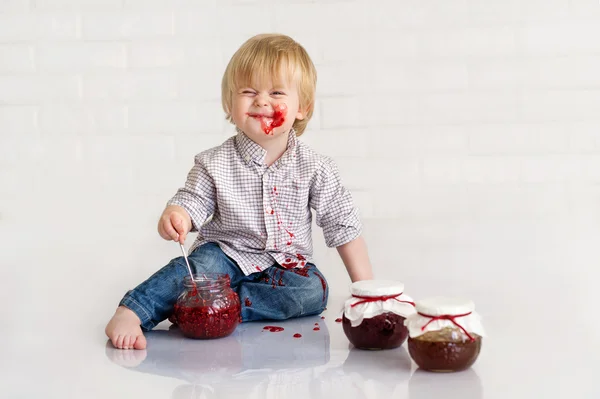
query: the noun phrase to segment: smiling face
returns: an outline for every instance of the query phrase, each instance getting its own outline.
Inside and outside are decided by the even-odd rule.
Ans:
[[[282,75],[279,79],[274,80],[269,78],[255,79],[251,82],[238,83],[232,99],[231,117],[236,126],[255,142],[259,143],[274,139],[287,134],[296,120],[304,120],[304,114],[301,109],[298,91],[295,82]]]
[[[261,34],[251,38],[242,45],[231,58],[222,79],[222,105],[228,119],[255,141],[265,142],[281,136],[293,127],[298,137],[302,134],[313,113],[314,96],[316,87],[316,71],[312,62],[304,48],[288,36],[276,34]]]

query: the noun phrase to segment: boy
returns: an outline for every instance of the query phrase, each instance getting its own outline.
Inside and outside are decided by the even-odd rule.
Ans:
[[[287,36],[263,33],[250,39],[240,47],[229,62],[222,80],[222,103],[228,120],[236,125],[237,134],[219,146],[198,154],[185,184],[168,203],[159,221],[158,230],[162,238],[183,244],[189,231],[199,231],[198,237],[190,249],[189,261],[194,273],[227,273],[242,303],[242,321],[270,319],[278,320],[321,313],[326,306],[328,294],[326,281],[312,261],[311,208],[315,210],[317,226],[322,227],[327,246],[336,247],[353,282],[373,278],[365,243],[361,236],[361,224],[349,192],[342,186],[335,164],[328,158],[315,153],[297,139],[304,131],[313,113],[316,76],[314,65],[303,47]],[[105,330],[115,347],[125,349],[143,349],[147,345],[141,329],[148,331],[170,316],[188,271],[183,258],[178,257],[126,295]]]

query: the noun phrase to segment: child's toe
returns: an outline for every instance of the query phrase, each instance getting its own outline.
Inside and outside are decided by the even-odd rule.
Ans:
[[[129,349],[130,347],[131,336],[130,335],[126,335],[123,340],[123,349]]]
[[[123,348],[123,344],[124,336],[122,335],[118,335],[116,339],[115,347],[121,349]]]
[[[138,350],[145,349],[146,347],[146,338],[143,336],[145,335],[138,335],[135,340],[136,341],[132,343],[133,348]]]

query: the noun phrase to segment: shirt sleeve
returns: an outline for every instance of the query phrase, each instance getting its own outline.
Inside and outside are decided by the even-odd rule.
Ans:
[[[195,157],[195,164],[189,173],[184,187],[180,188],[174,196],[168,201],[167,205],[176,205],[185,209],[190,216],[192,223],[192,231],[198,231],[199,229],[214,212],[216,194],[214,182],[206,168],[203,154],[200,154]]]
[[[309,204],[311,208],[315,210],[316,216],[316,224],[322,228],[327,247],[337,247],[347,243],[357,238],[361,233],[362,227],[359,216],[358,211],[354,205],[351,194],[342,184],[337,167],[331,158],[325,158],[325,160],[315,175],[314,180],[311,186]]]

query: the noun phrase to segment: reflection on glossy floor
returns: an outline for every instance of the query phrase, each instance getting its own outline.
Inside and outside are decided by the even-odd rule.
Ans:
[[[385,351],[364,351],[351,348],[332,349],[329,325],[335,330],[334,337],[339,338],[340,324],[332,320],[323,320],[319,317],[309,317],[276,324],[285,328],[283,332],[269,332],[262,329],[264,323],[247,323],[240,326],[232,336],[212,341],[195,341],[184,338],[176,328],[154,331],[148,334],[148,349],[144,351],[120,351],[107,344],[106,355],[113,363],[127,370],[154,376],[172,377],[182,381],[174,389],[171,397],[175,399],[249,397],[263,398],[269,397],[328,398],[337,396],[378,398],[387,397],[398,389],[408,387],[409,398],[430,398],[434,395],[453,392],[465,399],[483,398],[483,388],[476,371],[472,369],[462,373],[437,375],[413,369],[409,355],[404,347]],[[319,324],[320,330],[314,331],[315,322]],[[296,333],[302,334],[302,338],[293,338]],[[431,384],[433,376],[437,383]]]
[[[231,337],[203,342],[184,338],[166,322],[149,334],[147,351],[113,350],[102,331],[123,292],[169,256],[178,256],[178,248],[164,243],[133,253],[132,248],[142,247],[143,241],[106,239],[102,232],[68,241],[51,235],[37,242],[40,248],[19,250],[20,258],[3,257],[7,266],[0,273],[13,273],[18,279],[3,279],[3,320],[11,320],[0,325],[0,398],[198,398],[286,398],[531,399],[600,399],[600,368],[599,319],[595,316],[600,297],[597,287],[600,231],[596,225],[572,225],[507,223],[451,225],[443,224],[401,227],[397,222],[369,221],[364,226],[377,276],[404,281],[406,293],[417,299],[437,294],[467,296],[474,301],[488,334],[484,340],[481,354],[473,368],[460,373],[434,374],[417,370],[404,347],[385,351],[360,351],[352,348],[336,320],[348,294],[348,279],[335,251],[315,248],[330,287],[328,309],[321,315],[282,322],[242,323]],[[263,331],[265,324],[285,327],[282,333]],[[94,249],[99,243],[112,248],[109,254]],[[28,264],[38,268],[32,275],[26,268]],[[317,322],[321,330],[312,330]]]

